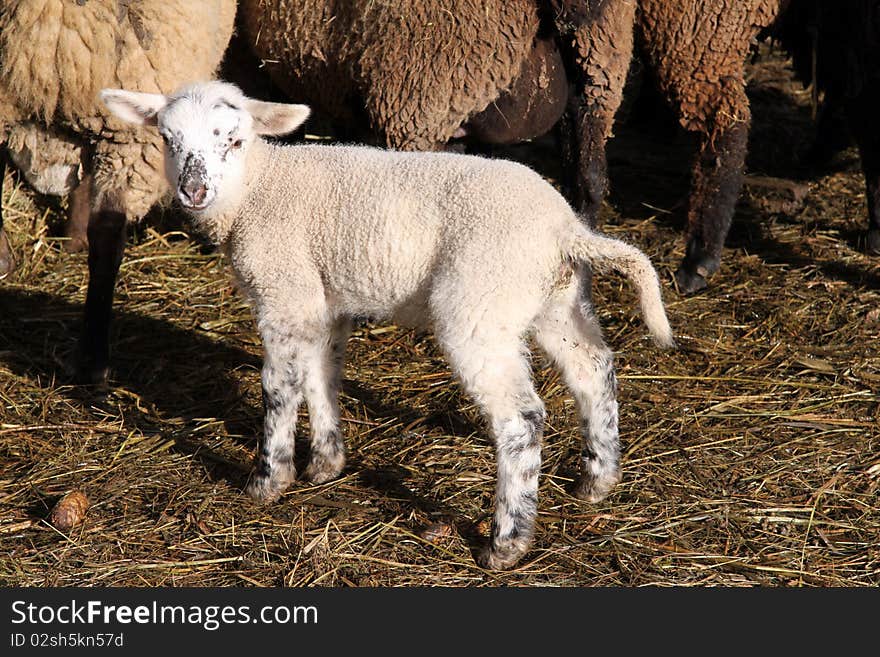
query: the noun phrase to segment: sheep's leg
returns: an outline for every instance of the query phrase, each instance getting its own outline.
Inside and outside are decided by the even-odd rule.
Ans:
[[[3,228],[3,222],[2,203],[0,203],[0,281],[14,270],[15,266],[15,260],[7,237]],[[0,199],[2,199],[2,189],[6,171],[6,153],[5,146],[0,145]]]
[[[68,239],[64,244],[64,249],[69,253],[80,252],[88,247],[88,228],[90,212],[91,174],[85,174],[77,186],[70,194],[68,198],[68,221],[65,228],[65,235]]]
[[[262,394],[264,410],[264,429],[251,478],[245,490],[254,499],[273,502],[297,478],[294,460],[295,434],[297,415],[303,396],[302,344],[289,336],[263,334],[264,362],[262,370]]]
[[[350,321],[341,319],[333,329],[329,339],[311,350],[303,368],[305,394],[309,412],[311,435],[309,463],[305,472],[305,478],[315,483],[322,483],[337,477],[345,465],[345,446],[339,428],[338,394],[340,385],[346,344],[350,330]]]
[[[688,212],[688,239],[685,256],[674,277],[680,293],[688,294],[706,287],[708,277],[719,269],[722,250],[742,187],[750,118],[749,100],[745,92],[744,66],[753,38],[773,21],[778,12],[778,2],[771,0],[754,3],[723,2],[705,3],[699,11],[694,3],[669,3],[664,0],[640,0],[638,16],[644,59],[653,70],[660,90],[675,110],[682,127],[700,137],[700,146],[693,165]]]
[[[599,324],[588,305],[578,301],[577,289],[570,288],[553,298],[535,323],[537,341],[559,368],[578,405],[583,440],[580,460],[581,474],[573,492],[578,498],[592,502],[602,500],[620,479],[619,459],[618,412],[616,397],[616,379],[613,364],[613,355],[603,341]]]
[[[105,194],[100,201],[96,210],[89,216],[88,229],[89,251],[88,255],[89,277],[82,334],[80,340],[80,350],[77,368],[77,380],[88,384],[103,384],[107,380],[109,368],[109,339],[112,316],[112,303],[117,274],[122,258],[125,244],[127,219],[123,201],[123,194]]]
[[[574,30],[563,38],[563,46],[567,51],[567,61],[576,63],[569,66],[568,74],[576,85],[567,114],[560,125],[567,187],[574,203],[590,226],[595,226],[607,191],[606,143],[612,132],[614,118],[620,105],[633,48],[633,28],[636,2],[603,2],[594,4],[577,2],[577,10],[566,13],[564,4],[559,19],[564,23],[574,23]],[[559,30],[566,33],[564,24]]]
[[[739,119],[726,128],[717,132],[714,137],[705,135],[694,165],[689,201],[688,220],[688,239],[685,258],[674,275],[680,293],[687,294],[706,288],[708,277],[719,269],[722,250],[731,225],[735,208],[742,186],[748,137],[748,115],[746,111]]]
[[[866,148],[861,150],[861,157],[866,186],[869,225],[866,237],[866,246],[867,252],[873,255],[880,255],[880,151],[880,143],[875,142],[869,147],[872,152],[869,156]]]
[[[859,148],[861,163],[865,180],[869,223],[866,242],[867,252],[880,256],[880,133],[874,113],[880,98],[880,92],[869,89],[847,104],[847,120]]]
[[[598,224],[598,215],[607,192],[608,184],[606,153],[606,127],[611,125],[612,113],[600,113],[593,105],[584,105],[578,98],[560,123],[563,155],[565,185],[575,207],[579,209],[582,218],[591,228]]]
[[[537,512],[538,479],[541,462],[541,445],[545,412],[531,382],[530,369],[519,337],[512,341],[507,336],[487,336],[472,338],[451,349],[449,342],[440,338],[453,369],[458,375],[466,391],[470,393],[479,405],[490,426],[495,445],[497,464],[496,505],[490,543],[478,558],[480,565],[492,569],[511,568],[525,553],[531,544]]]

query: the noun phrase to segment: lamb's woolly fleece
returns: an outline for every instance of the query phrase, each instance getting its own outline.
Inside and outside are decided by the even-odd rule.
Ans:
[[[516,334],[526,329],[554,288],[568,280],[575,260],[618,270],[630,277],[640,293],[646,323],[659,344],[672,345],[672,336],[662,305],[656,273],[644,254],[620,241],[599,236],[585,228],[559,193],[532,170],[513,162],[446,153],[395,152],[356,146],[277,146],[258,140],[250,149],[243,200],[237,211],[199,220],[202,228],[226,249],[237,275],[255,302],[259,322],[287,323],[290,313],[323,326],[334,315],[389,317],[413,325],[438,322],[432,310],[439,307],[460,317],[443,319],[451,325],[477,327],[486,316],[500,319]],[[311,307],[303,305],[303,300],[315,300]],[[267,318],[259,313],[282,313]]]
[[[85,0],[6,0],[0,13],[0,135],[6,136],[11,126],[23,119],[48,128],[57,126],[80,137],[84,143],[95,140],[93,161],[96,191],[127,190],[127,211],[130,217],[140,217],[165,193],[161,141],[154,131],[144,131],[113,119],[97,99],[98,90],[105,87],[123,87],[151,92],[170,91],[189,79],[211,77],[219,64],[232,32],[236,0],[209,0],[201,2],[186,0]],[[56,140],[57,150],[50,148],[40,152],[40,161],[70,164],[69,146]]]

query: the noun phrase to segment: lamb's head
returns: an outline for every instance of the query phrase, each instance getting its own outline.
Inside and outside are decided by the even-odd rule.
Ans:
[[[165,162],[166,176],[180,203],[187,211],[197,217],[224,212],[241,199],[248,150],[260,135],[277,136],[291,132],[301,125],[309,115],[308,106],[265,102],[247,98],[236,85],[218,81],[191,84],[170,95],[155,94],[105,88],[101,93],[101,99],[111,112],[121,119],[132,123],[157,127],[165,143]]]

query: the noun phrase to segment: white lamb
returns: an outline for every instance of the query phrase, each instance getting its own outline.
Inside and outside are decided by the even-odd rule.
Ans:
[[[673,338],[662,303],[657,276],[647,257],[634,247],[588,230],[557,191],[530,169],[515,163],[447,153],[394,152],[358,146],[275,145],[259,137],[293,132],[308,117],[309,107],[262,102],[245,97],[236,86],[217,81],[193,84],[170,96],[104,89],[101,99],[119,118],[158,128],[166,143],[166,173],[178,199],[196,225],[223,249],[253,306],[265,352],[262,379],[265,414],[264,434],[247,491],[256,498],[274,501],[294,480],[294,434],[299,404],[306,400],[311,422],[310,462],[304,475],[313,482],[327,481],[342,472],[345,458],[337,400],[345,344],[353,315],[386,318],[416,326],[431,326],[454,372],[482,409],[495,442],[498,476],[492,537],[480,560],[488,568],[510,568],[527,551],[534,531],[544,407],[533,386],[525,339],[530,330],[560,369],[578,404],[583,431],[582,473],[575,492],[581,499],[600,501],[619,480],[618,418],[612,353],[603,342],[600,327],[580,288],[584,266],[622,271],[638,289],[645,322],[658,345],[673,347]]]

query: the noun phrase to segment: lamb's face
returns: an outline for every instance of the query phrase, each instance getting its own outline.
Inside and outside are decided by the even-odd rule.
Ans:
[[[173,100],[158,114],[158,128],[166,147],[165,165],[167,178],[179,202],[188,211],[196,215],[217,205],[225,206],[234,190],[240,190],[243,182],[247,149],[256,137],[253,127],[253,119],[236,98],[210,97],[199,94],[186,94]]]
[[[165,162],[166,176],[181,205],[197,218],[210,216],[233,209],[244,193],[247,152],[260,135],[284,135],[298,128],[310,114],[308,106],[262,102],[248,98],[234,85],[218,81],[191,84],[170,96],[106,89],[101,92],[101,99],[115,115],[126,121],[157,127],[165,143]]]

